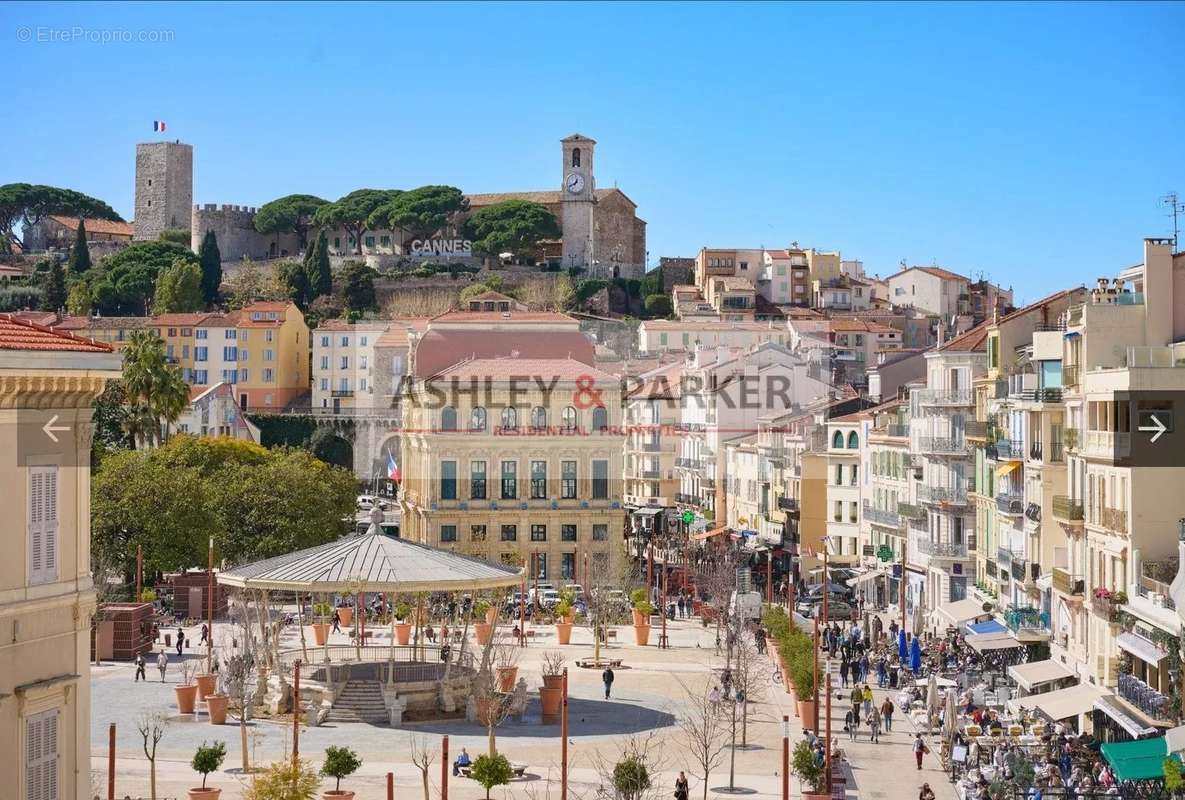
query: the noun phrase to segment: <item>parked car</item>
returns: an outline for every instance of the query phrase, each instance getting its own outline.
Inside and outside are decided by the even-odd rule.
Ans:
[[[390,505],[387,500],[368,494],[358,495],[356,502],[359,511],[368,512],[377,505],[381,510],[385,511],[389,510]]]

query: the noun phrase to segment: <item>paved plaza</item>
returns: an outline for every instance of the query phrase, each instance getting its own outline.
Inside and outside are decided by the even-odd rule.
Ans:
[[[704,693],[724,659],[716,654],[714,629],[703,629],[698,619],[670,622],[671,649],[633,646],[631,628],[623,626],[605,655],[625,661],[613,684],[612,699],[604,700],[600,671],[576,668],[574,661],[593,654],[590,630],[577,627],[569,646],[557,647],[551,626],[537,626],[541,637],[522,650],[518,669],[534,693],[539,685],[542,653],[561,650],[569,662],[570,788],[573,798],[591,798],[600,794],[598,763],[615,761],[625,737],[656,732],[662,798],[682,768],[689,774],[692,798],[703,798],[703,781],[694,776],[695,766],[676,722],[687,702],[685,690]],[[148,797],[148,769],[135,723],[144,712],[166,712],[170,721],[158,751],[158,798],[184,797],[186,789],[199,783],[187,762],[202,741],[225,740],[228,753],[222,772],[210,775],[210,784],[222,788],[224,800],[238,800],[246,781],[238,772],[240,739],[236,723],[213,727],[203,716],[177,715],[173,690],[181,675],[173,650],[165,684],[149,658],[149,682],[133,683],[134,669],[129,663],[93,667],[92,769],[95,794],[105,793],[108,724],[117,724],[117,796]],[[422,797],[421,775],[411,761],[411,743],[420,736],[439,754],[441,735],[448,734],[451,758],[465,748],[475,757],[487,749],[485,729],[477,724],[458,719],[407,724],[398,729],[340,722],[300,730],[300,753],[318,764],[327,745],[352,747],[365,763],[359,772],[342,783],[362,800],[384,799],[387,771],[394,771],[397,797]],[[916,772],[911,749],[913,730],[906,719],[897,719],[894,731],[873,745],[865,735],[851,743],[842,731],[847,699],[833,701],[833,734],[848,757],[848,797],[913,800],[923,780],[929,782],[940,800],[955,796],[935,757],[927,756],[923,772]],[[749,703],[748,745],[735,751],[735,790],[729,791],[729,751],[708,781],[708,797],[738,794],[775,800],[781,796],[781,718],[791,714],[791,745],[802,737],[787,694],[771,681],[764,693]],[[498,728],[498,749],[512,761],[528,765],[525,778],[493,790],[493,797],[558,798],[560,746],[558,725],[542,725],[535,696],[523,722],[508,720]],[[253,764],[279,759],[291,746],[291,725],[259,719],[248,725]],[[466,778],[449,778],[449,797],[469,800],[484,797],[484,790]],[[432,797],[439,797],[439,755],[432,769]],[[294,628],[285,633],[282,647],[299,647],[299,636]],[[797,798],[801,787],[791,778],[791,796]],[[331,643],[348,643],[345,635],[334,635]],[[186,658],[200,657],[190,649]]]

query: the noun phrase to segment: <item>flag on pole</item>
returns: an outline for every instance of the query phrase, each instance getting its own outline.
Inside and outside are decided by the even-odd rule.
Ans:
[[[166,122],[161,120],[153,120],[153,128],[154,132],[162,132],[166,131]]]
[[[393,454],[389,449],[388,451],[388,478],[393,481],[400,482],[401,480],[401,472]]]

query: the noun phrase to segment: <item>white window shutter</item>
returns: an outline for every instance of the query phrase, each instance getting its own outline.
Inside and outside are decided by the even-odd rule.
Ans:
[[[44,493],[44,473],[41,467],[29,467],[29,474],[30,478],[29,517],[30,582],[39,582],[44,568],[44,537],[43,533]]]
[[[59,711],[55,709],[47,712],[43,715],[41,736],[42,752],[42,762],[41,766],[43,782],[42,787],[42,800],[59,800],[58,781],[58,725]]]
[[[26,758],[25,762],[26,788],[25,796],[26,800],[42,800],[40,768],[40,743],[41,719],[38,715],[26,719]]]
[[[46,469],[43,490],[44,509],[42,525],[43,533],[43,563],[44,578],[49,581],[58,579],[57,552],[58,528],[58,468],[54,466]]]

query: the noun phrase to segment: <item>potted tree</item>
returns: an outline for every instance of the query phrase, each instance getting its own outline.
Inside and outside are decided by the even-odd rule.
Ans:
[[[809,742],[804,739],[795,744],[792,757],[791,770],[802,784],[802,791],[801,796],[803,800],[830,800],[826,791],[826,780],[824,772],[825,767],[816,762],[814,753]]]
[[[332,608],[328,603],[322,602],[315,605],[314,610],[314,614],[320,618],[320,622],[312,624],[316,646],[322,646],[326,645],[328,636],[332,626],[327,620],[332,614]]]
[[[287,758],[275,762],[263,772],[255,775],[242,800],[313,800],[320,782],[318,772],[305,760]]]
[[[225,724],[226,720],[229,703],[229,697],[225,694],[217,692],[206,696],[205,700],[210,724],[220,725]]]
[[[354,610],[353,607],[347,604],[340,604],[337,608],[340,624],[343,626],[349,627],[352,623]]]
[[[194,771],[202,774],[202,787],[188,789],[189,800],[219,800],[221,789],[206,786],[208,774],[218,770],[222,764],[226,754],[225,743],[220,741],[210,745],[205,742],[197,748],[190,765]]]
[[[482,754],[475,759],[470,770],[470,777],[486,790],[486,800],[490,800],[490,789],[495,786],[508,784],[513,776],[511,765],[505,756],[501,754]]]
[[[647,602],[647,593],[645,589],[638,588],[630,592],[629,598],[631,603],[633,620],[634,625],[650,623],[648,616],[642,613],[643,604]]]
[[[496,651],[495,655],[497,662],[495,669],[500,692],[513,692],[517,677],[518,668],[517,663],[518,653],[516,648],[512,646],[501,646]]]
[[[813,642],[805,637],[799,637],[807,642],[805,647],[798,646],[792,654],[789,665],[796,698],[796,709],[804,725],[814,726],[816,711],[814,676],[814,660],[816,656],[813,647]]]
[[[487,621],[485,622],[476,622],[474,626],[476,638],[478,643],[483,646],[489,643],[494,627],[492,622]],[[473,615],[475,619],[489,619],[489,612],[492,610],[489,603],[484,600],[479,600],[474,601],[473,608]]]
[[[655,607],[645,597],[645,590],[636,590],[630,597],[635,599],[633,609],[635,640],[637,645],[644,646],[648,644],[651,627],[649,623],[650,615],[654,613]]]
[[[411,606],[405,602],[400,602],[396,607],[394,612],[397,621],[394,626],[397,643],[403,647],[409,644],[412,628],[412,624],[407,620],[413,612]]]
[[[181,684],[174,688],[179,714],[191,714],[195,712],[198,687],[193,681],[193,674],[195,669],[191,661],[182,661],[180,665],[181,675]]]
[[[544,720],[554,720],[559,714],[562,702],[564,657],[560,653],[553,651],[543,653],[542,679],[544,684],[540,691],[542,714]]]
[[[570,593],[564,593],[555,609],[557,638],[560,645],[569,645],[573,626],[573,607]]]
[[[351,791],[344,791],[340,789],[340,782],[342,778],[351,775],[359,769],[362,763],[355,752],[345,747],[329,746],[325,752],[325,760],[320,771],[321,776],[336,778],[335,789],[322,792],[322,800],[353,800],[355,793]]]

